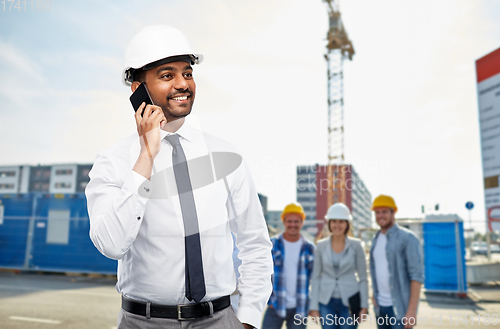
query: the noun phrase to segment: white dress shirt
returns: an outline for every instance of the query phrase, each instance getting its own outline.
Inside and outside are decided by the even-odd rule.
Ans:
[[[132,170],[141,150],[137,133],[102,151],[97,157],[90,173],[90,181],[85,192],[87,197],[90,220],[90,237],[97,249],[105,256],[118,260],[118,274],[117,291],[132,299],[167,305],[190,304],[185,297],[185,252],[183,219],[172,166],[172,146],[163,138],[169,133],[161,130],[161,151],[155,159],[151,182]],[[263,310],[272,291],[271,278],[273,267],[271,252],[271,244],[259,199],[246,163],[232,144],[183,124],[177,132],[188,163],[199,226],[206,290],[206,294],[202,301],[209,301],[234,292],[237,284],[232,260],[233,244],[231,232],[234,234],[241,261],[238,288],[240,299],[237,315],[241,322],[259,327]],[[218,153],[231,156],[223,166],[214,165]]]

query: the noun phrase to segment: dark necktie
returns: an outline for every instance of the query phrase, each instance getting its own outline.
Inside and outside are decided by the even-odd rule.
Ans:
[[[185,155],[179,140],[179,135],[175,134],[164,137],[173,146],[172,157],[175,178],[180,202],[184,225],[185,237],[185,277],[186,297],[189,301],[193,300],[198,304],[206,293],[203,269],[201,247],[198,221],[192,188]]]

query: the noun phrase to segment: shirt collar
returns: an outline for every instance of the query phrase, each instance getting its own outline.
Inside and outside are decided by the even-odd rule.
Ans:
[[[394,233],[399,230],[399,225],[398,227],[397,223],[393,223],[395,224],[386,232],[386,235],[390,235]]]
[[[351,245],[353,240],[348,236],[346,234],[345,239],[345,243],[344,248],[342,252],[348,249]],[[331,244],[331,242],[333,237],[331,234],[329,238],[328,238]],[[329,249],[333,251],[332,248],[329,248]]]
[[[162,129],[160,129],[161,137],[163,140],[167,135],[177,134],[181,137],[191,142],[193,138],[193,134],[192,129],[185,121],[180,128],[174,133],[168,132]]]
[[[279,236],[279,238],[282,242],[283,244],[286,241],[283,236],[283,234],[282,232]],[[303,235],[301,233],[300,238],[297,242],[299,241],[303,243],[305,242],[304,239]]]
[[[353,240],[348,236],[345,236],[345,246],[344,250],[347,250],[348,247],[349,249],[351,245]]]

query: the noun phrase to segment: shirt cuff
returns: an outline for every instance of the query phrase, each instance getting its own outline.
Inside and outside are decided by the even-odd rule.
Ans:
[[[144,177],[138,173],[132,170],[132,176],[123,186],[123,188],[133,194],[139,195],[139,196],[144,198],[149,199],[152,193],[152,182]]]
[[[423,284],[424,284],[424,276],[422,275],[413,275],[410,277],[410,281],[417,281]]]
[[[243,307],[239,307],[237,311],[237,316],[241,323],[245,323],[251,325],[257,329],[261,328],[260,327],[261,322],[262,318],[262,312],[257,311],[253,308],[246,306]]]

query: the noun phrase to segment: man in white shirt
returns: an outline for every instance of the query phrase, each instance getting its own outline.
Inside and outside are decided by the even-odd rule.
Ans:
[[[313,266],[315,246],[300,234],[306,216],[301,205],[296,203],[292,203],[286,206],[281,216],[285,230],[283,233],[271,239],[273,246],[272,252],[274,265],[273,284],[273,292],[268,303],[268,308],[265,314],[262,327],[268,329],[280,329],[285,321],[288,329],[297,328],[306,328],[304,318],[307,317],[309,300],[309,287]]]
[[[107,257],[118,260],[118,274],[117,291],[122,294],[122,307],[118,319],[118,328],[258,328],[263,310],[271,292],[272,259],[270,242],[260,203],[246,163],[232,145],[220,139],[190,127],[183,122],[192,109],[196,89],[192,65],[202,62],[202,55],[194,53],[186,37],[178,30],[166,25],[155,25],[144,28],[132,40],[126,50],[126,66],[123,80],[134,92],[142,83],[146,85],[153,105],[141,104],[135,115],[137,133],[100,152],[89,175],[91,179],[86,189],[90,222],[90,236],[97,249]],[[232,257],[233,233],[242,263],[238,288],[240,297],[237,315],[231,310],[229,296],[237,289]]]
[[[380,230],[373,239],[370,254],[370,271],[372,279],[373,302],[377,316],[377,323],[378,329],[410,329],[416,325],[417,313],[421,287],[424,277],[421,246],[418,238],[410,231],[397,225],[395,218],[397,207],[392,197],[385,195],[381,195],[374,199],[372,206]]]

